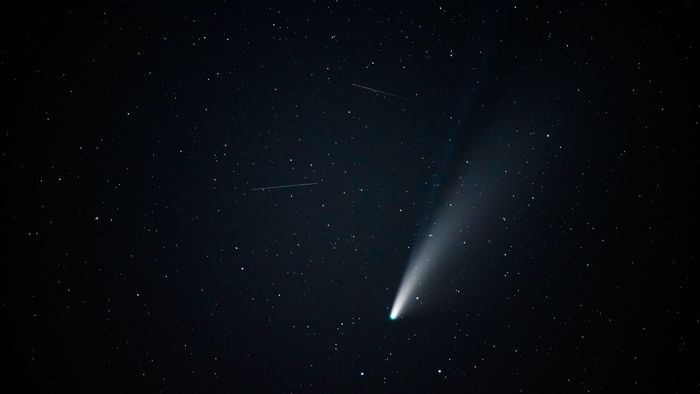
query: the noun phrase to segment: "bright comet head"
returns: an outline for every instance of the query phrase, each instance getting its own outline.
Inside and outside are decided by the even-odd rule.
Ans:
[[[409,267],[405,273],[400,285],[391,310],[390,318],[393,320],[397,319],[399,315],[404,314],[406,307],[416,290],[421,284],[430,263],[430,259],[427,255],[415,260],[409,261]]]

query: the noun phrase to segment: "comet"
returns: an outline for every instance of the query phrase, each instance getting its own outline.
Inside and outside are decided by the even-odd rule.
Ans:
[[[426,270],[425,265],[412,263],[403,278],[391,310],[390,317],[391,320],[396,320],[402,313],[410,297],[415,291],[416,287],[421,283],[421,279],[424,275]]]
[[[480,228],[489,215],[487,199],[492,203],[501,192],[491,195],[490,191],[495,189],[496,182],[464,182],[459,179],[479,179],[493,167],[494,156],[486,160],[477,160],[473,167],[467,167],[455,175],[457,180],[448,187],[442,198],[431,221],[422,235],[415,240],[415,245],[408,257],[408,262],[393,303],[389,317],[393,321],[404,316],[410,311],[427,303],[438,302],[435,288],[440,282],[439,278],[444,277],[456,263],[466,264],[470,261],[464,255],[467,242],[477,239],[473,229]],[[494,159],[501,159],[497,155]],[[468,177],[467,173],[474,174]]]
[[[417,302],[420,300],[418,294],[423,285],[429,277],[429,274],[435,270],[434,267],[440,259],[441,255],[440,248],[446,246],[444,243],[449,241],[452,236],[447,234],[442,238],[436,239],[430,234],[428,238],[420,244],[417,251],[410,261],[402,279],[389,316],[391,320],[395,320],[404,314],[411,302]]]
[[[528,156],[532,150],[530,135],[504,133],[499,139],[478,144],[470,155],[465,157],[434,207],[435,211],[424,231],[415,240],[389,314],[390,320],[397,320],[429,304],[438,304],[441,284],[457,264],[462,268],[475,262],[471,260],[473,248],[482,243],[484,234],[499,219],[506,222],[506,215],[502,212],[511,212],[518,206],[513,199],[519,191],[527,187],[526,177],[512,175],[527,172],[536,158],[529,160],[527,169],[520,158]],[[530,200],[521,203],[529,207]],[[495,212],[500,212],[501,217],[495,216]]]
[[[455,245],[464,245],[465,239],[470,237],[470,229],[479,215],[476,211],[477,204],[475,200],[463,194],[466,190],[458,183],[450,189],[425,233],[416,240],[416,244],[408,258],[408,264],[401,281],[390,312],[390,319],[395,320],[405,315],[408,310],[425,302],[420,296],[427,295],[434,299],[434,292],[430,287],[435,285],[433,279],[440,276],[454,259],[454,254],[462,249]],[[477,193],[466,193],[472,195]]]

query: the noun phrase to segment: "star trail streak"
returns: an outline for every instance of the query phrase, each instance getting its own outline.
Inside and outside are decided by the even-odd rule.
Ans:
[[[373,92],[373,93],[382,95],[396,98],[407,101],[411,101],[409,98],[398,95],[381,90],[376,89],[361,85],[353,83],[351,85],[355,87]]]
[[[276,189],[289,188],[300,187],[316,185],[319,183],[317,182],[310,182],[308,183],[304,183],[292,184],[284,185],[272,186],[260,187],[252,188],[249,190],[254,191],[260,191]]]

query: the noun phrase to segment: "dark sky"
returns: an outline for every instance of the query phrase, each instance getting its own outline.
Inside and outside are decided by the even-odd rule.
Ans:
[[[617,8],[602,2],[395,2],[165,2],[156,6],[125,1],[84,6],[20,4],[1,16],[0,86],[8,103],[0,131],[0,181],[7,201],[3,204],[2,299],[7,384],[18,383],[29,392],[419,392],[688,392],[700,389],[697,364],[700,317],[696,263],[698,157],[693,139],[700,117],[697,71],[696,5],[691,1]],[[440,226],[440,209],[450,202],[467,207],[450,221],[460,233],[442,247],[440,264],[420,293],[422,301],[395,322],[387,318],[409,259],[432,226]],[[316,185],[262,191],[251,188],[301,183]],[[392,93],[387,95],[353,87],[353,83]]]

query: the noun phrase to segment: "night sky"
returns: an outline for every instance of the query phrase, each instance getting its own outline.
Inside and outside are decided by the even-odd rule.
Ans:
[[[0,86],[6,101],[0,134],[0,180],[3,192],[2,297],[4,384],[19,384],[23,392],[310,392],[393,393],[472,392],[698,392],[700,312],[696,264],[698,157],[693,137],[699,130],[697,7],[692,1],[618,8],[604,2],[451,2],[399,3],[332,1],[146,3],[123,1],[85,6],[23,4],[1,15]],[[388,317],[406,270],[422,250],[432,264],[396,321]],[[308,185],[264,190],[251,189],[304,183]]]

